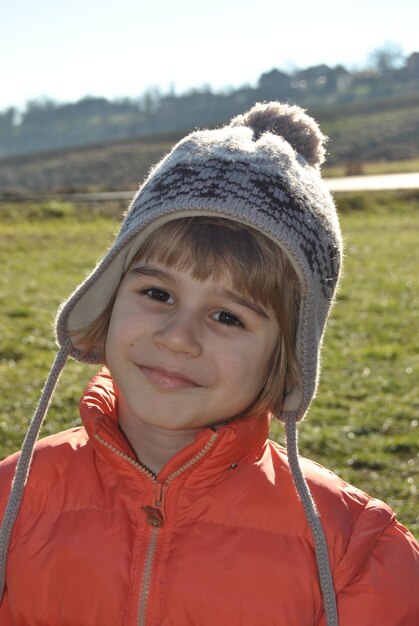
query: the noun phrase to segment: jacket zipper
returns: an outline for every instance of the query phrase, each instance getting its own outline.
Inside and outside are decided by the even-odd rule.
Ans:
[[[171,474],[168,477],[163,483],[158,481],[155,475],[134,459],[111,444],[96,434],[94,436],[100,443],[128,462],[150,478],[155,484],[154,507],[141,507],[144,513],[147,521],[152,527],[151,535],[148,544],[145,563],[143,571],[143,581],[139,599],[138,626],[146,626],[146,615],[151,577],[159,532],[160,528],[164,526],[164,519],[161,511],[165,493],[167,486],[176,478],[199,461],[212,447],[218,435],[217,432],[213,432],[212,436],[199,452]]]
[[[116,455],[130,463],[133,466],[146,475],[156,483],[156,476],[149,470],[142,465],[137,461],[111,444],[107,441],[95,433],[94,438],[107,448],[116,454]]]
[[[159,531],[160,527],[164,526],[164,519],[161,515],[161,525],[157,525],[153,527],[147,551],[146,561],[143,573],[143,583],[140,595],[140,601],[138,619],[138,626],[146,626],[146,614],[151,576]],[[212,447],[218,435],[215,431],[209,440],[197,454],[174,472],[170,474],[164,483],[156,482],[155,503],[157,511],[161,512],[166,488],[174,479],[198,462]]]
[[[151,576],[153,565],[159,530],[159,527],[152,527],[151,536],[149,541],[144,569],[143,572],[143,581],[140,593],[138,619],[138,626],[142,626],[146,624],[146,613],[150,584]]]

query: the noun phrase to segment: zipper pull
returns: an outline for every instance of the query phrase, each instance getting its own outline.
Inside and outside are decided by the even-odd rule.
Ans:
[[[163,500],[165,493],[165,487],[166,487],[165,483],[161,482],[156,482],[155,493],[155,507],[159,509],[161,509],[163,504]]]
[[[146,506],[140,507],[144,513],[147,523],[153,527],[160,528],[164,526],[164,519],[162,514],[160,510],[154,507]]]
[[[148,524],[154,527],[159,528],[164,526],[164,518],[160,508],[162,508],[166,485],[160,482],[156,482],[155,489],[154,498],[154,502],[155,506],[146,506],[140,507],[144,513],[146,520]]]

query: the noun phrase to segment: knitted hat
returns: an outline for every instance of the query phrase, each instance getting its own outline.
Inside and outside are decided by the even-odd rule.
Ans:
[[[61,308],[56,320],[56,334],[60,347],[24,441],[0,532],[0,599],[4,591],[7,553],[28,477],[35,443],[59,376],[69,355],[80,361],[99,363],[104,360],[99,346],[86,354],[77,340],[77,333],[98,318],[112,299],[124,274],[142,243],[154,229],[166,221],[182,217],[202,215],[227,218],[246,224],[271,238],[287,255],[301,282],[301,297],[295,349],[302,375],[300,383],[288,391],[280,418],[285,421],[289,462],[295,484],[313,535],[327,626],[338,626],[336,603],[326,541],[316,507],[299,465],[296,424],[304,415],[316,391],[319,367],[319,352],[325,325],[338,281],[342,251],[340,231],[333,201],[320,176],[319,167],[324,157],[324,138],[315,122],[298,107],[273,102],[254,106],[247,114],[234,118],[229,125],[215,130],[196,131],[184,138],[152,171],[134,198],[114,243],[98,265]]]
[[[341,258],[341,238],[334,204],[329,192],[322,180],[318,168],[324,157],[324,138],[315,122],[298,107],[275,103],[255,105],[247,114],[235,117],[229,125],[218,129],[193,132],[177,144],[173,149],[153,170],[132,201],[115,242],[91,274],[76,290],[60,310],[56,324],[57,339],[61,346],[72,335],[71,355],[77,360],[103,363],[103,355],[98,348],[86,354],[77,343],[74,331],[85,328],[101,314],[115,293],[122,277],[144,239],[162,222],[183,216],[208,215],[228,218],[248,225],[267,235],[283,249],[293,265],[302,283],[302,296],[297,331],[296,354],[302,373],[301,382],[288,391],[280,418],[284,420],[291,416],[299,419],[303,417],[315,393],[318,379],[319,350],[326,321],[337,282]]]

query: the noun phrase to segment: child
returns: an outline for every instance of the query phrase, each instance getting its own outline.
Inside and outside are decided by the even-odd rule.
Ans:
[[[315,393],[322,335],[338,281],[342,247],[334,204],[319,175],[324,138],[314,121],[297,107],[273,103],[256,106],[221,129],[194,132],[178,144],[152,172],[135,197],[113,246],[60,310],[55,327],[60,348],[20,454],[1,463],[1,507],[4,517],[0,538],[2,599],[0,621],[1,626],[135,626],[260,626],[413,626],[419,624],[418,547],[410,533],[398,523],[387,505],[346,484],[327,470],[298,456],[295,424],[304,416]],[[83,426],[43,439],[33,448],[58,377],[69,355],[80,361],[106,364],[86,388],[80,407]],[[285,422],[288,452],[267,438],[273,416]]]

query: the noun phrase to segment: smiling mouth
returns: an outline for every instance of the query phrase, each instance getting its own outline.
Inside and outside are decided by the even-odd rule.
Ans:
[[[146,378],[152,385],[161,389],[170,390],[194,388],[200,386],[194,380],[175,372],[170,372],[160,368],[156,368],[139,365],[137,365]]]

